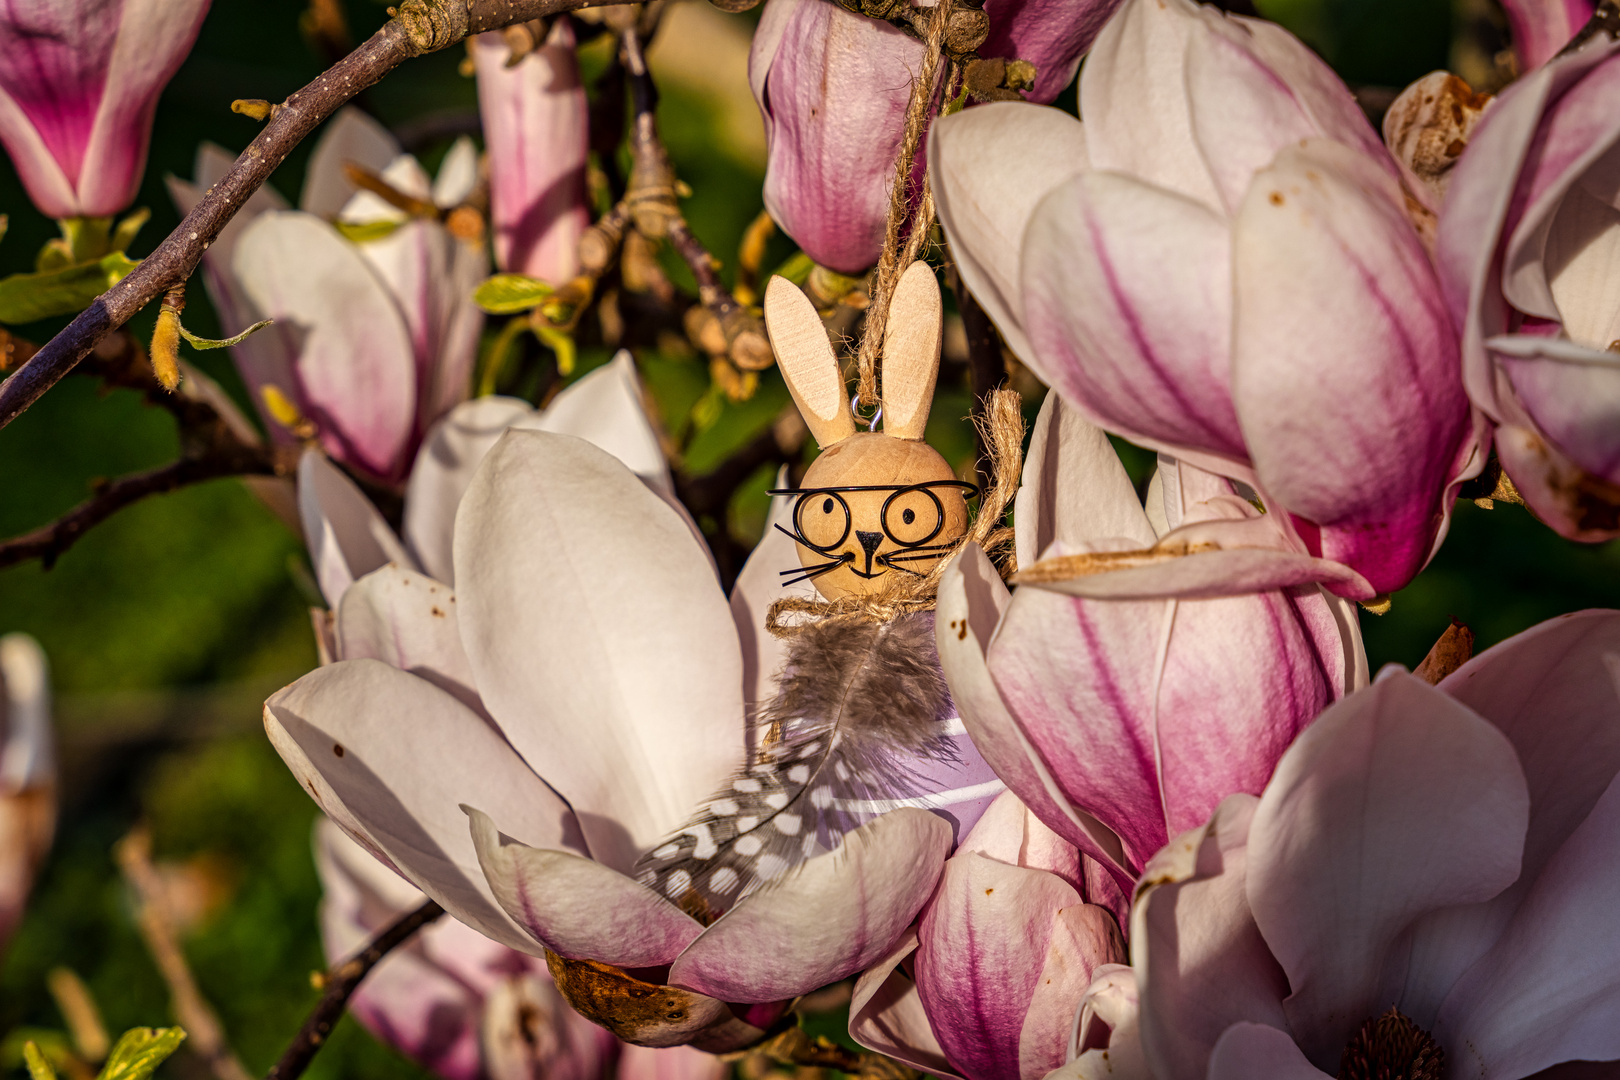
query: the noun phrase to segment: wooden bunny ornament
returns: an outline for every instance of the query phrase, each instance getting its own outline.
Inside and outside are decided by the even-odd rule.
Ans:
[[[881,393],[882,431],[858,432],[839,366],[820,318],[804,293],[780,276],[770,280],[764,303],[766,325],[789,391],[822,451],[805,475],[800,489],[772,493],[798,495],[791,520],[803,572],[827,600],[883,592],[893,572],[921,576],[952,549],[968,528],[967,496],[974,486],[958,480],[943,457],[923,440],[941,354],[942,307],[938,283],[927,263],[915,262],[904,272],[893,294],[884,342]]]
[[[918,581],[956,546],[968,528],[967,498],[975,486],[956,479],[942,456],[922,441],[939,362],[942,315],[938,284],[928,266],[918,261],[904,273],[891,302],[882,373],[882,432],[858,432],[839,368],[821,320],[799,288],[773,277],[764,304],[767,327],[793,398],[823,450],[797,489],[772,493],[797,497],[791,521],[802,568],[782,571],[811,581],[828,601],[871,599],[872,609],[817,618],[794,628],[772,700],[760,703],[749,760],[684,826],[638,863],[638,879],[703,920],[724,913],[745,895],[806,859],[838,847],[847,833],[896,805],[952,806],[955,791],[1001,788],[962,730],[941,673],[934,641],[932,611],[879,615],[904,581]]]

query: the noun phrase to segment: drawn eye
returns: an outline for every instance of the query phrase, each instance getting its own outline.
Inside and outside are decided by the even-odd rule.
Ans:
[[[883,530],[897,544],[908,547],[926,543],[935,537],[943,526],[944,516],[943,505],[936,495],[926,488],[909,488],[898,491],[886,501],[883,511]]]
[[[799,534],[807,546],[824,551],[837,547],[848,537],[851,526],[850,511],[843,498],[836,494],[829,494],[817,501],[807,498],[801,501],[795,523]]]

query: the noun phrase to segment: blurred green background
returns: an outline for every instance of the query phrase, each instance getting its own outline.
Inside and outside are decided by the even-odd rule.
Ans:
[[[234,480],[151,499],[99,526],[47,572],[33,564],[0,571],[0,633],[23,629],[41,640],[54,666],[64,799],[57,840],[25,922],[0,966],[0,1071],[18,1073],[20,1034],[63,1025],[44,983],[49,968],[67,964],[88,982],[111,1030],[170,1021],[166,992],[134,929],[129,898],[110,856],[111,845],[140,820],[151,825],[157,858],[209,882],[211,902],[184,939],[188,959],[249,1071],[265,1071],[315,998],[308,976],[323,965],[314,919],[318,890],[308,842],[315,810],[263,739],[258,717],[264,695],[314,666],[301,543]],[[1470,625],[1484,647],[1552,615],[1591,606],[1620,606],[1620,545],[1583,547],[1563,542],[1516,506],[1486,511],[1462,502],[1445,549],[1384,617],[1362,615],[1371,662],[1415,665],[1453,616]],[[194,51],[162,99],[141,199],[154,216],[131,254],[142,255],[177,222],[161,182],[167,173],[188,177],[199,140],[240,150],[258,125],[228,110],[233,97],[280,99],[318,74],[322,62],[298,30],[304,0],[217,0]],[[729,34],[710,18],[663,47],[661,125],[681,175],[695,190],[686,207],[696,233],[728,264],[746,225],[759,212],[763,149],[741,67],[753,16],[733,16]],[[40,525],[84,498],[93,479],[160,465],[178,452],[172,422],[127,391],[102,392],[93,379],[71,376],[0,434],[0,534],[13,535]],[[1356,86],[1394,89],[1436,67],[1489,60],[1498,16],[1480,0],[1260,0],[1259,10],[1298,31]],[[701,431],[687,429],[709,383],[706,364],[689,356],[639,355],[670,431],[688,436],[685,467],[700,475],[767,426],[787,396],[773,371],[753,401],[702,413]],[[474,107],[474,83],[458,73],[459,49],[409,62],[367,95],[366,105],[391,127]],[[413,1076],[420,1072],[346,1020],[309,1073],[317,1077]],[[55,226],[32,211],[7,162],[0,158],[0,208],[12,221],[0,250],[0,275],[27,270]],[[931,437],[957,462],[968,453],[967,388],[943,381]],[[753,478],[721,527],[750,543],[762,525],[766,471]],[[357,36],[384,20],[381,1],[349,0],[345,11]],[[243,398],[227,358],[218,352],[189,357]],[[308,144],[278,171],[272,183],[295,200]],[[186,320],[200,334],[218,330],[198,288]],[[60,323],[16,328],[22,336],[43,341]],[[199,1075],[182,1050],[168,1073]],[[778,238],[767,267],[793,250]],[[135,321],[136,334],[150,333],[150,314]],[[418,147],[431,163],[444,146]]]

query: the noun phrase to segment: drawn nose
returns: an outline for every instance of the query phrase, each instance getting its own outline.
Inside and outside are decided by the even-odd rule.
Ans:
[[[869,560],[883,540],[883,534],[879,532],[856,531],[856,535]]]

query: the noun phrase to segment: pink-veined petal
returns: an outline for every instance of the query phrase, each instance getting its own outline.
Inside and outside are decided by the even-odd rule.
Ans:
[[[622,871],[685,819],[743,759],[742,669],[736,629],[707,557],[680,516],[618,460],[581,439],[516,429],[503,435],[477,472],[457,514],[454,557],[462,636],[486,706],[520,754],[576,808],[595,858]]]
[[[992,103],[938,119],[930,130],[927,147],[931,181],[941,224],[950,242],[952,256],[970,292],[990,316],[1015,354],[1043,375],[1044,371],[1025,337],[1020,278],[1021,249],[1018,243],[1032,214],[1046,192],[1087,166],[1085,135],[1081,123],[1061,110],[1008,102]]]
[[[578,846],[577,827],[567,806],[531,771],[488,723],[432,684],[376,660],[353,660],[319,668],[271,697],[265,704],[264,723],[273,744],[300,781],[333,820],[369,849],[380,851],[411,883],[441,903],[452,915],[490,937],[519,950],[537,953],[537,945],[501,909],[483,873],[459,803],[475,798],[502,815],[509,828],[532,844],[551,847]]]
[[[958,1076],[945,1056],[925,1013],[914,982],[901,968],[902,962],[914,953],[918,945],[917,933],[915,928],[906,931],[890,952],[861,974],[854,987],[849,1014],[849,1035],[863,1046],[934,1076],[954,1080]]]
[[[839,848],[803,862],[766,887],[747,895],[710,927],[673,963],[669,983],[730,1001],[753,1003],[790,998],[865,969],[887,953],[932,892],[951,843],[951,828],[941,817],[913,807],[890,811],[848,834]]]
[[[1388,1009],[1379,980],[1390,949],[1417,918],[1445,906],[1489,900],[1518,877],[1529,806],[1525,780],[1512,746],[1501,732],[1455,700],[1409,675],[1394,673],[1324,712],[1283,756],[1255,814],[1248,841],[1248,902],[1262,935],[1287,974],[1293,993],[1283,1007],[1309,1058],[1319,1064],[1334,1060],[1363,1021]]]
[[[1591,16],[1595,6],[1592,0],[1503,0],[1502,6],[1508,18],[1514,50],[1520,71],[1528,72],[1545,63],[1562,49]]]

